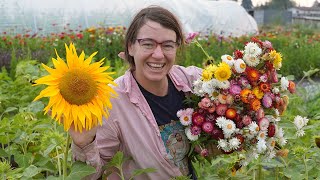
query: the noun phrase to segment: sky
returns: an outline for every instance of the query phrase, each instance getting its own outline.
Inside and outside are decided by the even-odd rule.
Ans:
[[[312,6],[315,1],[316,0],[292,0],[295,1],[298,6],[301,6],[308,7]],[[267,2],[271,0],[252,0],[253,5],[255,6],[263,4],[266,2]]]

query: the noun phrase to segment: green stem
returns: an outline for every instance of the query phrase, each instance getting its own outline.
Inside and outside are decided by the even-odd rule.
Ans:
[[[58,168],[59,176],[61,176],[61,164],[59,154],[58,148],[56,146],[56,150],[57,156],[56,155],[58,163]]]
[[[121,166],[119,169],[121,177],[121,180],[125,180],[125,179],[122,168]]]
[[[259,159],[258,164],[259,162],[258,167],[258,180],[261,180],[262,178],[262,170],[261,159],[259,156]]]
[[[70,141],[70,137],[68,132],[67,134],[67,140],[64,153],[63,166],[63,180],[65,180],[67,176],[67,171],[68,155]]]
[[[305,153],[303,158],[305,169],[305,174],[306,180],[308,180],[308,172],[306,159],[306,155]]]
[[[199,48],[200,46],[200,48],[209,60],[210,57],[207,52],[203,49],[202,45],[197,41],[195,41],[196,44]]]

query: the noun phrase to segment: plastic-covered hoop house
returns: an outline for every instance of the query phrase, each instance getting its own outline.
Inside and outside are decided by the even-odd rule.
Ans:
[[[66,0],[0,0],[0,7],[1,12],[0,23],[0,32],[14,29],[14,32],[19,33],[25,30],[36,32],[41,29],[42,33],[48,33],[56,31],[63,31],[63,27],[67,24],[72,28],[88,28],[92,26],[127,26],[134,15],[141,8],[151,5],[159,5],[169,9],[179,17],[186,33],[191,32],[213,33],[225,36],[240,36],[246,34],[254,34],[258,32],[257,22],[246,12],[244,8],[237,3],[232,1],[185,0]]]

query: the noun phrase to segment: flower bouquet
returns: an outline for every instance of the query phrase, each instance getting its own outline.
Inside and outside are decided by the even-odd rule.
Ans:
[[[288,97],[284,94],[288,92],[295,93],[295,84],[285,77],[281,77],[277,72],[282,66],[282,55],[274,49],[269,41],[262,41],[256,38],[252,38],[251,41],[246,43],[243,50],[235,50],[232,55],[223,55],[219,64],[209,64],[203,70],[201,77],[193,83],[193,103],[197,104],[194,108],[180,109],[177,113],[181,123],[186,127],[185,132],[190,141],[200,147],[202,156],[208,155],[205,148],[210,142],[215,142],[218,148],[224,153],[229,153],[238,152],[240,156],[240,166],[246,166],[253,160],[259,157],[270,159],[274,157],[281,146],[285,145],[287,141],[284,137],[284,130],[277,124],[281,119],[281,114],[285,111],[288,104]],[[188,42],[193,42],[191,39],[195,37],[195,33],[187,38]],[[196,41],[197,45],[201,45]]]

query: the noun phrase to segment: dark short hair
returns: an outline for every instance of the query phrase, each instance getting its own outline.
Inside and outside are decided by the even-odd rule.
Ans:
[[[135,70],[134,58],[129,54],[129,46],[130,44],[134,44],[137,37],[138,32],[143,25],[149,20],[156,22],[160,24],[164,27],[174,31],[176,34],[176,42],[180,45],[184,42],[184,38],[182,29],[179,21],[175,15],[168,10],[162,7],[158,6],[150,6],[148,7],[143,9],[138,12],[133,19],[126,32],[125,43],[125,57],[128,62],[129,62],[131,70]]]

